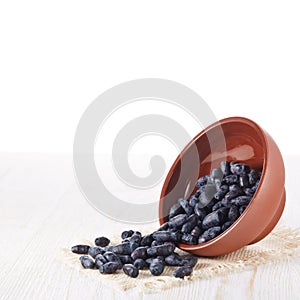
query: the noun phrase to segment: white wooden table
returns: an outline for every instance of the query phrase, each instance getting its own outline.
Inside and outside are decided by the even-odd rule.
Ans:
[[[70,268],[66,268],[58,258],[62,247],[76,243],[79,239],[84,237],[91,240],[100,233],[109,235],[121,232],[125,225],[114,222],[104,217],[89,205],[81,194],[75,182],[71,156],[64,155],[30,154],[0,154],[0,228],[1,232],[0,247],[0,299],[161,299],[296,299],[300,299],[300,258],[290,258],[283,262],[273,263],[226,276],[217,277],[213,279],[194,282],[184,287],[174,288],[155,294],[145,294],[132,290],[126,292],[116,291],[106,287],[99,283],[91,282]],[[286,158],[286,172],[287,204],[282,220],[284,224],[293,227],[300,227],[300,207],[299,182],[300,156]]]

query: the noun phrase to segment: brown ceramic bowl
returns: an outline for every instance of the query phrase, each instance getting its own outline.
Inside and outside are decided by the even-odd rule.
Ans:
[[[171,206],[181,197],[188,197],[195,192],[194,186],[197,178],[210,173],[213,168],[218,167],[222,160],[242,162],[257,170],[262,171],[260,183],[250,203],[244,212],[233,225],[214,239],[204,243],[195,245],[180,244],[179,247],[184,250],[200,256],[214,256],[226,254],[236,250],[244,246],[258,242],[270,233],[281,217],[285,204],[285,190],[284,186],[285,176],[283,160],[277,145],[268,133],[253,121],[242,117],[231,117],[219,121],[211,125],[198,134],[184,149],[175,161],[168,174],[163,186],[159,206],[160,225],[168,220],[168,213]],[[197,149],[197,157],[192,149]]]

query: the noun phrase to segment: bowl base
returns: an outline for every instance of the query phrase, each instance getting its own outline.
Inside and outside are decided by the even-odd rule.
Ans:
[[[283,212],[285,206],[286,198],[286,193],[284,188],[281,199],[280,204],[272,219],[269,223],[267,227],[250,243],[247,245],[251,245],[255,243],[256,243],[266,237],[274,228],[278,222]]]

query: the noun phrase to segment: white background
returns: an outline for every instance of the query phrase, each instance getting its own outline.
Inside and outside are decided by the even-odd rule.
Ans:
[[[297,104],[300,99],[300,1],[276,0],[229,1],[124,0],[89,1],[41,0],[31,1],[0,0],[0,152],[64,152],[68,155],[49,155],[44,153],[14,154],[0,153],[0,226],[1,230],[0,249],[0,298],[19,299],[89,299],[93,298],[114,299],[199,299],[200,294],[205,299],[221,298],[228,299],[299,299],[299,259],[290,258],[286,261],[271,264],[224,277],[216,277],[151,295],[144,295],[134,291],[120,292],[107,288],[96,278],[95,282],[65,265],[65,256],[61,259],[61,248],[80,243],[81,238],[93,240],[98,234],[110,236],[121,233],[125,225],[104,217],[86,203],[74,179],[71,158],[74,134],[79,120],[87,106],[100,94],[113,86],[132,79],[153,77],[173,80],[192,88],[210,105],[218,119],[236,115],[249,117],[261,125],[273,136],[286,159],[286,178],[287,202],[281,224],[294,228],[299,227],[299,181],[298,176],[300,165],[299,110]],[[193,136],[199,129],[184,112],[180,114],[177,108],[142,106],[123,110],[123,116],[117,115],[106,124],[106,139],[110,138],[128,117],[145,112],[167,113],[189,130]],[[152,148],[167,155],[166,165],[171,164],[178,150],[156,137],[149,137],[146,142],[135,145],[129,158],[133,171],[144,176],[147,172],[148,160],[139,164],[135,163],[134,156]],[[105,178],[114,192],[131,196],[131,201],[159,201],[160,187],[146,191],[146,196],[136,189],[136,197],[116,182],[111,166],[102,165],[106,171]],[[109,151],[109,144],[103,137],[97,141],[97,150]]]
[[[143,1],[130,1],[0,1],[0,151],[72,152],[72,144],[77,124],[86,107],[101,93],[117,84],[137,78],[154,77],[175,80],[195,90],[210,106],[218,118],[239,115],[251,118],[267,130],[274,137],[284,155],[300,153],[299,125],[299,111],[296,105],[300,98],[300,17],[300,1]],[[189,126],[187,117],[185,126]]]

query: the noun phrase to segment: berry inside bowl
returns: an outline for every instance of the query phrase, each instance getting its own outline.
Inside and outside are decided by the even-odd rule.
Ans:
[[[210,174],[214,168],[218,168],[223,161],[244,163],[261,174],[259,184],[249,204],[233,224],[214,238],[205,242],[192,245],[180,243],[179,247],[184,250],[200,256],[214,256],[226,254],[236,250],[244,246],[258,242],[271,232],[281,217],[285,204],[285,190],[284,185],[285,177],[283,160],[277,145],[269,134],[257,124],[251,120],[240,117],[231,117],[219,121],[211,125],[198,134],[183,150],[174,163],[167,176],[162,189],[159,206],[159,217],[161,225],[169,221],[170,208],[177,202],[179,198],[188,199],[198,190],[195,185],[198,178]]]

